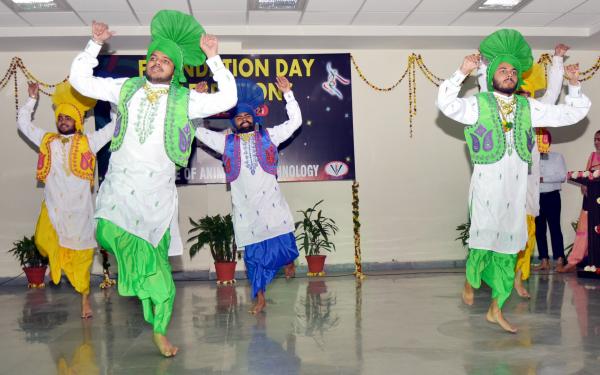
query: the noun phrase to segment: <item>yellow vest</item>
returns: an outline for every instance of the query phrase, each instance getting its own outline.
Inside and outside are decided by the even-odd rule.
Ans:
[[[86,136],[80,133],[76,133],[73,137],[69,155],[69,169],[75,176],[90,182],[90,186],[93,186],[95,165],[96,159],[94,154],[91,150]],[[51,159],[50,144],[53,140],[62,138],[62,136],[56,133],[46,133],[43,138],[39,148],[39,154],[37,167],[36,178],[41,182],[45,182],[51,168]]]

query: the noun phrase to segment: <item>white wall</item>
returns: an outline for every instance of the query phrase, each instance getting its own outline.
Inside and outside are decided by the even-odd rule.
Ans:
[[[466,200],[470,171],[470,167],[460,125],[441,117],[435,106],[436,87],[417,72],[417,97],[418,113],[414,123],[414,137],[409,139],[407,81],[389,93],[376,92],[363,83],[353,69],[353,105],[356,169],[357,178],[360,183],[360,211],[363,262],[401,262],[464,259],[465,252],[457,241],[455,227],[466,220]],[[14,240],[33,233],[42,197],[42,189],[35,182],[36,152],[17,135],[12,82],[0,92],[0,117],[3,124],[0,129],[0,277],[16,275],[20,272],[15,261],[6,252]],[[328,257],[328,263],[352,263],[354,258],[351,207],[351,182],[303,182],[282,184],[282,189],[293,211],[305,208],[324,198],[326,213],[336,220],[341,229],[336,238],[338,251]],[[188,186],[180,188],[180,223],[185,242],[189,216],[198,218],[206,214],[230,212],[230,197],[224,185],[211,186]],[[589,154],[593,149],[593,134],[600,126],[593,123],[600,118],[599,106],[593,106],[587,120],[576,126],[555,131],[553,150],[564,153],[569,169],[582,169]],[[394,83],[405,69],[408,55],[413,51],[399,50],[351,50],[367,78],[383,86]],[[32,73],[46,82],[55,82],[65,77],[76,51],[47,53],[18,53]],[[449,76],[459,65],[467,50],[418,50],[433,72],[442,77]],[[582,202],[577,188],[566,185],[563,194],[563,229],[566,245],[572,241],[573,234],[568,223],[577,217]],[[174,260],[174,268],[188,270],[207,269],[210,256],[205,252],[190,261],[187,255]],[[54,129],[49,97],[42,96],[36,114],[35,123],[49,130]],[[580,61],[583,68],[590,67],[599,53],[590,51],[573,51],[571,61]],[[584,92],[595,102],[600,101],[600,76],[584,83]],[[221,53],[295,53],[299,51],[249,51],[224,45]],[[13,53],[0,53],[0,74],[7,69]],[[27,92],[23,76],[19,75],[20,100],[26,100]],[[474,92],[474,82],[467,82],[468,93]],[[143,51],[119,51],[124,54]],[[332,52],[328,51],[300,51],[305,52]],[[535,51],[536,57],[544,51]],[[94,268],[99,271],[99,261]],[[93,126],[88,122],[87,130]]]

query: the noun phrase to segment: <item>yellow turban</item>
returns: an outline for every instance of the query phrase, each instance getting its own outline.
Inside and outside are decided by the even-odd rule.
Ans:
[[[77,132],[83,132],[83,123],[85,112],[95,106],[96,100],[84,96],[77,92],[67,81],[56,86],[55,92],[52,96],[52,101],[55,107],[55,120],[57,121],[60,114],[66,115],[74,119],[75,123],[75,128]]]
[[[531,69],[523,73],[523,83],[521,86],[521,90],[528,92],[531,98],[535,98],[538,91],[545,89],[547,85],[546,80],[544,68],[539,64],[534,64]]]

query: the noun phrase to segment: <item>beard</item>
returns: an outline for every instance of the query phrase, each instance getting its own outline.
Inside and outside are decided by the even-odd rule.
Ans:
[[[511,95],[516,91],[517,83],[513,81],[513,85],[509,87],[510,86],[501,86],[499,82],[495,79],[493,79],[493,86],[494,90],[500,92],[504,94]],[[505,81],[505,82],[509,83],[506,81]]]
[[[57,127],[58,132],[62,135],[71,135],[75,133],[76,131],[75,127],[74,126],[65,130],[63,130],[63,128],[59,126],[60,127]]]
[[[254,128],[253,123],[252,123],[248,121],[243,121],[237,128],[237,132],[240,133],[248,133],[254,131]],[[243,125],[247,124],[250,126],[245,126]]]
[[[148,71],[146,71],[145,74],[146,79],[150,82],[154,84],[170,84],[171,81],[173,77],[172,75],[169,77],[159,77],[157,76],[151,77]],[[164,73],[162,72],[157,72],[160,73]]]

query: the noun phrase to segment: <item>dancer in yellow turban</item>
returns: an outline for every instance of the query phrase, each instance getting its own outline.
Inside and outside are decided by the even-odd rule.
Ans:
[[[39,96],[39,87],[37,83],[30,83],[28,88],[29,98],[18,114],[18,129],[39,148],[39,156],[37,166],[37,179],[44,184],[44,199],[35,232],[35,242],[41,254],[49,258],[51,280],[55,283],[59,282],[63,271],[77,292],[81,294],[81,318],[89,318],[93,315],[89,299],[90,272],[96,243],[94,233],[92,190],[94,182],[95,155],[111,138],[115,124],[110,124],[103,129],[83,135],[84,113],[95,105],[95,100],[83,96],[77,92],[67,82],[57,86],[52,101],[55,107],[56,132],[51,132],[34,125],[31,120],[33,111]]]

